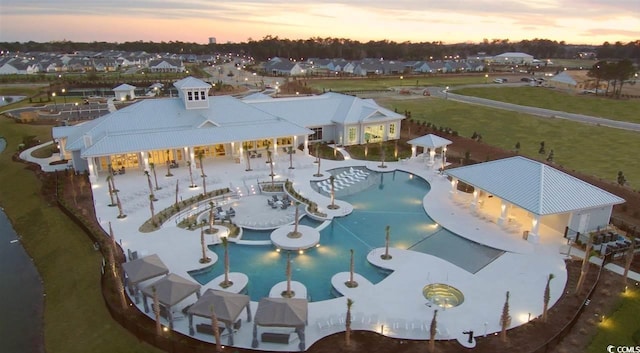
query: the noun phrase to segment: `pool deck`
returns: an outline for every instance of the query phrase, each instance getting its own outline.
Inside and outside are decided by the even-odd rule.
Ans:
[[[298,153],[293,156],[295,169],[289,169],[289,157],[282,154],[275,156],[276,180],[291,180],[296,191],[318,204],[320,210],[332,217],[346,216],[353,210],[350,204],[336,199],[337,210],[328,209],[330,199],[314,190],[309,181],[326,179],[330,175],[327,170],[342,167],[356,166],[384,172],[403,170],[423,178],[431,184],[431,191],[422,199],[425,210],[440,225],[468,239],[507,251],[503,255],[476,273],[472,274],[438,257],[402,249],[390,248],[391,260],[381,259],[384,249],[375,249],[366,256],[371,263],[394,271],[375,286],[356,273],[357,288],[348,288],[344,284],[349,278],[349,272],[336,273],[332,280],[335,289],[342,293],[343,297],[309,304],[308,325],[306,329],[306,348],[325,336],[343,330],[347,296],[353,300],[353,328],[376,331],[391,337],[428,340],[430,322],[436,307],[429,304],[422,294],[423,286],[433,283],[443,283],[456,287],[465,295],[464,302],[458,307],[438,310],[438,339],[467,339],[462,331],[473,330],[476,337],[500,331],[499,319],[505,299],[505,293],[509,291],[512,328],[541,315],[543,293],[548,274],[553,273],[556,277],[551,283],[551,303],[555,303],[564,289],[567,278],[564,262],[568,246],[562,236],[541,226],[540,241],[537,245],[524,240],[521,234],[506,231],[494,222],[480,218],[456,196],[452,196],[449,181],[418,157],[398,162],[386,162],[386,168],[379,168],[380,162],[353,160],[337,161],[321,160],[321,177],[314,177],[318,170],[313,157]],[[110,201],[104,173],[92,184],[97,218],[105,230],[112,226],[116,239],[126,251],[137,251],[139,257],[157,253],[171,272],[190,279],[189,271],[209,266],[198,263],[201,256],[200,232],[178,228],[176,218],[165,223],[160,230],[143,234],[137,230],[150,216],[147,180],[141,171],[128,170],[126,174],[114,176],[126,217],[118,220],[118,207],[109,207]],[[261,159],[251,160],[253,171],[247,172],[244,163],[238,164],[229,159],[205,160],[208,191],[225,187],[244,193],[242,198],[221,200],[220,204],[225,210],[232,206],[236,209],[238,220],[249,222],[257,228],[290,224],[295,207],[284,210],[268,207],[265,196],[253,192],[257,181],[270,181],[268,165]],[[154,193],[159,200],[154,204],[156,212],[172,205],[175,200],[176,179],[180,188],[180,197],[185,199],[203,192],[198,170],[193,169],[195,188],[190,188],[188,168],[183,165],[171,171],[174,176],[166,177],[164,167],[157,170],[158,185],[162,188]],[[235,347],[251,348],[253,324],[244,322],[234,335]],[[260,343],[259,350],[286,351],[299,350],[296,338],[288,344]],[[179,316],[174,323],[174,330],[189,336],[188,319]],[[177,312],[197,299],[193,294],[173,308]],[[293,329],[259,328],[257,332],[289,332]],[[197,333],[193,337],[213,343],[213,336]],[[216,287],[219,281],[215,280],[203,286],[201,292]],[[218,243],[218,235],[206,235],[206,243]],[[217,261],[217,255],[209,250],[208,256]],[[141,283],[141,287],[151,284],[158,278]],[[258,302],[251,302],[252,312],[256,311]],[[235,282],[247,281],[240,273]],[[236,291],[241,289],[235,284],[227,290]],[[630,278],[640,281],[638,274],[632,273]],[[144,312],[141,301],[137,308]],[[194,318],[194,323],[200,323],[201,318]]]

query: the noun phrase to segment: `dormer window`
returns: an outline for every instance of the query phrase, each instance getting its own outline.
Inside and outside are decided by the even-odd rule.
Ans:
[[[193,99],[193,93],[189,91],[190,92],[187,92],[188,97],[188,101],[192,101]]]
[[[211,87],[208,83],[191,77],[188,77],[175,83],[174,86],[179,90],[179,96],[184,102],[186,109],[205,109],[209,107],[208,92]]]

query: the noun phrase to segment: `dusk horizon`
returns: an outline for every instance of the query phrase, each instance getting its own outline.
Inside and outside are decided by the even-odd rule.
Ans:
[[[301,0],[290,2],[267,0],[212,3],[196,0],[178,3],[149,0],[133,3],[120,0],[109,2],[66,0],[53,3],[42,0],[29,1],[5,0],[0,18],[0,42],[7,42],[130,42],[139,41],[160,42],[175,41],[204,44],[213,36],[217,43],[241,43],[270,36],[282,39],[301,40],[312,38],[343,38],[362,42],[386,40],[401,43],[441,42],[445,44],[480,43],[484,40],[507,39],[511,42],[536,39],[545,39],[575,45],[601,45],[605,42],[633,42],[640,39],[640,4],[632,0],[605,3],[595,0],[542,0],[533,2],[508,1],[497,4],[487,0],[470,1],[461,0],[454,3],[420,2],[414,0],[386,1],[365,4],[358,1],[334,1],[329,4]],[[23,26],[34,22],[38,26]]]

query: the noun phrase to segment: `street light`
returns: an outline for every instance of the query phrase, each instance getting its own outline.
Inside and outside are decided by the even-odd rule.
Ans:
[[[76,108],[78,119],[79,121],[80,119],[80,111],[78,102],[74,102],[76,103],[74,104]]]
[[[54,102],[54,109],[57,113],[57,106],[56,97],[56,93],[54,92],[53,91],[52,95]]]
[[[488,74],[486,74],[484,75],[485,79],[485,84],[489,83],[488,82]]]
[[[446,86],[445,91],[445,100],[449,99],[448,98],[448,96],[449,86]]]
[[[67,89],[63,88],[62,87],[61,92],[64,98],[64,102],[66,105],[66,96],[65,94],[66,90]]]

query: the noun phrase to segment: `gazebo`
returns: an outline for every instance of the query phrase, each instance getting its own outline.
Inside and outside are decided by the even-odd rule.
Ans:
[[[300,340],[298,349],[302,351],[305,349],[305,328],[307,324],[308,316],[308,303],[307,299],[297,298],[275,298],[267,297],[260,300],[254,320],[252,348],[257,348],[259,344],[257,336],[257,326],[276,327],[290,327],[295,328],[295,332],[298,336]]]
[[[149,309],[147,301],[147,297],[153,297],[155,288],[159,303],[166,308],[167,317],[171,329],[173,329],[173,320],[171,312],[171,308],[178,303],[195,293],[198,298],[200,298],[200,285],[175,274],[171,273],[165,277],[142,289],[144,295],[143,299],[145,312],[148,313]]]
[[[443,170],[446,165],[446,156],[447,146],[452,143],[452,141],[433,134],[430,134],[415,138],[407,142],[411,147],[412,157],[416,157],[416,147],[422,147],[425,149],[429,149],[429,165],[433,165],[435,161],[436,149],[440,148],[441,150],[442,166]]]
[[[245,307],[247,312],[247,322],[251,322],[251,317],[250,300],[249,296],[243,294],[239,294],[212,289],[208,289],[194,304],[190,306],[187,312],[189,320],[189,331],[190,335],[194,335],[193,322],[193,316],[198,316],[208,318],[211,316],[211,310],[212,306],[217,318],[217,319],[225,324],[226,328],[229,333],[228,344],[233,346],[233,326]]]
[[[123,269],[126,275],[125,279],[125,283],[129,289],[130,294],[134,295],[136,304],[139,300],[138,294],[139,292],[138,284],[144,281],[160,276],[169,274],[169,270],[156,253],[148,256],[127,262],[122,264]]]

